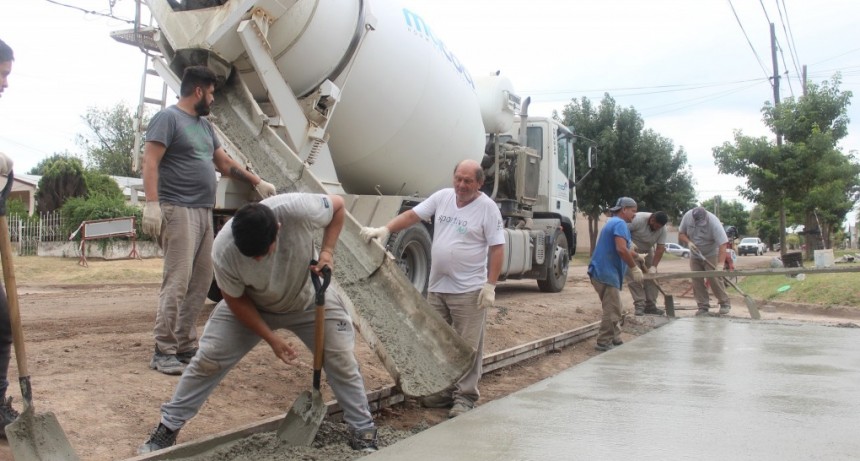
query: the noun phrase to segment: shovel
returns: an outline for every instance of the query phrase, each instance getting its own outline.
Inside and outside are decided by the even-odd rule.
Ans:
[[[744,297],[744,300],[751,317],[756,320],[760,320],[761,316],[757,305],[753,299],[739,288],[736,284],[726,277],[722,279]],[[697,256],[703,259],[707,266],[713,270],[717,270],[715,266],[699,252],[696,252]]]
[[[2,268],[7,296],[10,320],[19,376],[19,382],[24,402],[24,410],[16,420],[6,426],[5,431],[15,461],[76,461],[80,459],[72,448],[54,413],[36,414],[32,402],[32,395],[18,301],[16,281],[12,261],[12,251],[6,216],[6,200],[13,184],[13,173],[10,172],[5,186],[0,194],[0,256],[2,260]]]
[[[327,413],[327,407],[323,401],[320,389],[323,360],[325,315],[325,292],[331,280],[331,269],[326,265],[322,270],[324,280],[321,285],[318,274],[311,271],[310,276],[315,289],[315,327],[313,365],[313,392],[306,391],[299,395],[277,430],[278,439],[292,446],[310,446],[315,438],[319,428]],[[317,265],[316,261],[312,261],[311,265]]]

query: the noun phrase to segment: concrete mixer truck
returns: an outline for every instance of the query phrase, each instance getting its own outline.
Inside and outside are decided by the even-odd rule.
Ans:
[[[327,191],[345,195],[349,212],[362,225],[379,226],[440,188],[449,187],[456,162],[469,158],[481,161],[486,173],[485,193],[497,201],[505,221],[506,246],[501,279],[535,279],[542,291],[557,292],[563,289],[576,244],[575,219],[576,205],[573,131],[549,117],[527,117],[528,99],[520,100],[507,79],[497,74],[474,78],[418,13],[386,0],[147,0],[147,6],[156,26],[146,26],[139,20],[134,30],[112,34],[118,40],[135,44],[150,56],[148,65],[176,91],[182,70],[188,65],[207,65],[223,80],[216,93],[212,121],[220,133],[228,153],[274,183],[280,191],[297,189],[296,183],[317,179]],[[426,291],[431,256],[432,222],[426,222],[391,236],[386,247],[418,291]],[[220,180],[215,214],[224,220],[253,194],[244,184]],[[277,133],[277,150],[261,140],[262,127]]]

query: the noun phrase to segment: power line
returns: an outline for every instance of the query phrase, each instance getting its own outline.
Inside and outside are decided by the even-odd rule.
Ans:
[[[727,0],[734,15],[738,24],[741,29],[743,34],[756,58],[756,59],[765,75],[768,79],[770,76],[768,72],[762,63],[761,59],[750,40],[748,35],[740,20],[734,7],[731,0]]]
[[[110,13],[104,13],[97,11],[89,10],[73,5],[62,3],[58,1],[54,0],[45,0],[46,2],[60,6],[80,11],[86,14],[105,17],[130,24],[134,24],[134,20],[129,20],[115,16],[113,13],[113,8],[115,5],[115,0],[111,0],[109,4],[111,11]]]
[[[782,7],[780,10],[780,0],[775,0],[785,35],[789,46],[789,50],[798,76],[800,76],[801,72],[799,68],[799,64],[800,60],[797,54],[797,49],[790,24],[788,13],[784,0],[782,0]],[[785,13],[785,17],[783,21],[783,10]]]

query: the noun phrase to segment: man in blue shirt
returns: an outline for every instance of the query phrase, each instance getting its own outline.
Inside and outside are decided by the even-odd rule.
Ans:
[[[620,297],[622,281],[629,266],[634,282],[641,283],[645,275],[637,265],[631,246],[631,235],[627,225],[633,220],[638,208],[637,203],[630,197],[620,197],[610,211],[612,215],[600,233],[588,269],[590,280],[601,300],[603,315],[597,339],[596,350],[607,351],[622,343],[619,324],[622,317],[622,305]]]

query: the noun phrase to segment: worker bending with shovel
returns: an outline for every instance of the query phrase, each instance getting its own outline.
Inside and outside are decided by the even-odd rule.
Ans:
[[[668,215],[661,210],[653,213],[645,212],[637,212],[631,222],[627,224],[633,243],[633,250],[644,258],[644,266],[642,270],[652,274],[656,274],[658,265],[665,251],[666,233],[665,225],[668,221]],[[656,307],[656,301],[659,288],[654,280],[645,280],[638,282],[633,279],[632,272],[627,271],[625,278],[634,303],[634,312],[637,317],[646,314],[663,315],[664,311]]]
[[[312,351],[314,342],[314,288],[308,277],[310,260],[319,260],[310,269],[319,275],[325,266],[333,268],[333,251],[344,222],[345,212],[342,198],[338,196],[293,193],[280,195],[241,207],[215,238],[212,252],[216,279],[224,298],[214,309],[199,341],[199,349],[183,373],[170,401],[162,405],[160,422],[149,438],[137,451],[142,454],[174,445],[178,432],[199,410],[207,398],[229,371],[262,339],[268,343],[276,357],[289,366],[299,357],[294,346],[276,333],[278,329],[289,329]],[[324,371],[343,413],[343,420],[351,428],[350,444],[355,450],[375,451],[377,447],[377,432],[369,409],[364,384],[354,352],[355,332],[352,321],[337,290],[330,287],[326,298],[324,338]],[[314,248],[314,231],[323,228],[322,247],[317,257]]]
[[[717,217],[702,207],[697,207],[684,214],[679,227],[679,242],[686,245],[691,250],[690,265],[690,271],[706,271],[724,267],[727,254],[728,237],[723,226]],[[710,299],[704,278],[692,278],[693,291],[698,308],[696,316],[708,315],[710,307]],[[731,309],[730,299],[725,289],[722,277],[708,277],[708,281],[719,304],[719,314],[724,315],[729,313]]]

